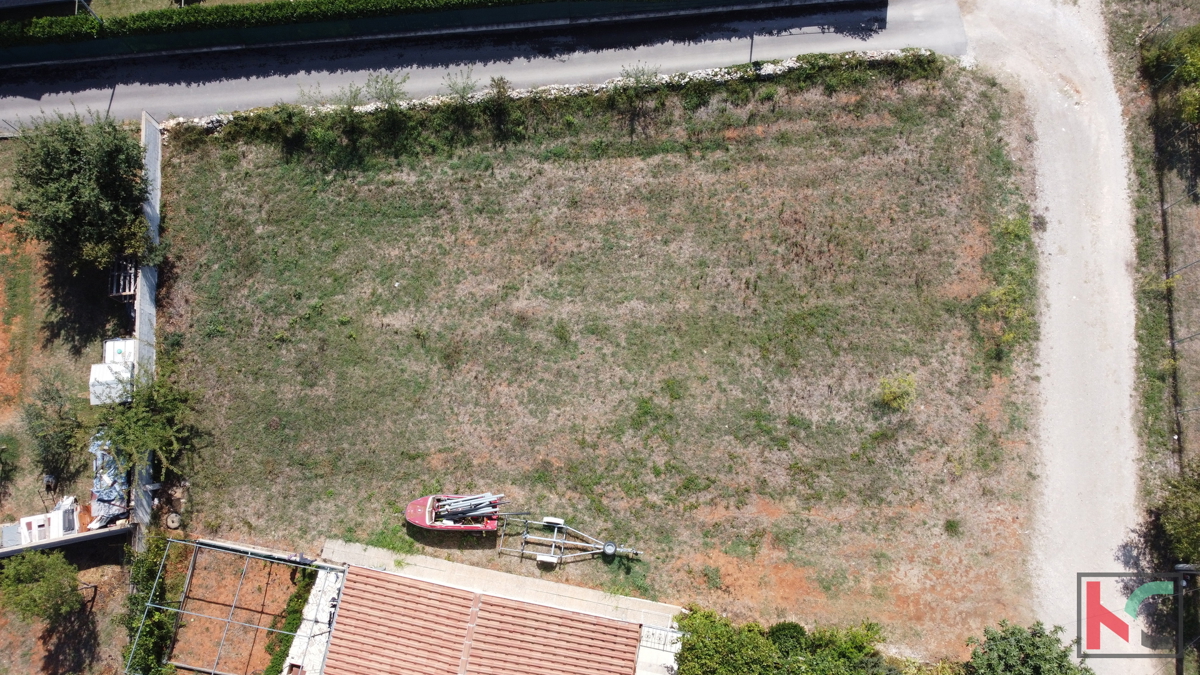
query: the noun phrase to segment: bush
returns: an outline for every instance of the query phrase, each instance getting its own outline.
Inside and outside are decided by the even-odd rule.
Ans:
[[[299,629],[303,620],[303,610],[310,596],[317,577],[317,571],[313,569],[292,568],[292,580],[295,585],[294,590],[287,602],[283,614],[272,619],[272,627],[285,632],[271,634],[266,641],[265,650],[271,657],[271,661],[262,672],[271,674],[281,672],[294,640],[294,635]]]
[[[1049,631],[1039,622],[1025,629],[1002,620],[997,628],[985,628],[983,642],[973,637],[967,643],[973,646],[971,657],[966,670],[971,675],[1086,675],[1094,673],[1089,667],[1075,663],[1072,659],[1070,645],[1064,645],[1060,638],[1063,628],[1058,626]]]
[[[678,619],[679,628],[684,633],[677,659],[677,675],[749,675],[774,673],[780,659],[779,651],[758,624],[747,624],[737,628],[727,619],[709,610],[691,608],[691,611]]]
[[[818,627],[810,631],[793,622],[780,622],[766,631],[755,622],[736,627],[727,619],[711,611],[693,607],[676,620],[683,635],[677,659],[677,675],[744,675],[758,673],[777,675],[899,675],[899,671],[888,663],[875,647],[882,639],[881,626],[871,623],[846,628]]]
[[[87,125],[79,114],[43,118],[20,136],[14,181],[16,197],[13,203],[20,215],[13,230],[21,237],[45,242],[49,259],[67,264],[74,273],[89,269],[105,269],[122,256],[138,257],[147,251],[149,236],[141,210],[146,194],[142,148],[136,139],[108,116],[97,118]]]
[[[9,434],[0,434],[0,499],[7,497],[13,481],[16,477],[20,458],[20,446],[17,438]]]
[[[1200,472],[1193,466],[1188,466],[1180,476],[1172,479],[1168,483],[1163,501],[1159,508],[1161,515],[1161,522],[1169,544],[1171,553],[1181,561],[1191,563],[1200,562]]]
[[[335,102],[334,109],[314,110],[284,104],[251,113],[235,114],[215,138],[222,143],[261,143],[276,146],[288,161],[310,160],[326,171],[360,169],[376,156],[412,156],[445,152],[480,141],[484,131],[495,146],[528,136],[534,130],[566,130],[576,125],[572,113],[594,115],[600,107],[624,126],[630,114],[644,122],[655,114],[654,106],[670,93],[686,100],[690,85],[655,80],[653,70],[642,66],[624,71],[639,85],[593,95],[555,98],[512,96],[507,82],[493,81],[486,96],[477,101],[466,97],[479,85],[466,72],[447,78],[445,86],[454,99],[441,106],[404,108],[393,104],[403,98],[403,80],[368,83],[365,91],[355,86],[329,96],[314,92],[305,97],[312,102]],[[834,91],[885,79],[900,81],[935,77],[944,67],[940,56],[912,51],[884,59],[870,60],[858,55],[805,55],[798,58],[801,66],[773,79],[779,85],[795,92],[819,86]],[[762,353],[776,355],[788,366],[797,362],[806,350],[809,339],[816,336],[836,355],[841,340],[837,328],[837,308],[820,306],[791,317],[759,340]],[[201,127],[175,128],[170,133],[170,142],[195,148],[203,144]],[[636,142],[621,148],[599,138],[589,147],[588,154],[637,151]],[[385,104],[370,112],[356,112],[345,104],[365,98]],[[712,92],[724,91],[731,83],[710,83]],[[682,153],[691,143],[679,144]]]
[[[1143,73],[1147,79],[1165,98],[1166,108],[1180,120],[1189,124],[1200,124],[1200,26],[1191,26],[1159,39],[1147,41],[1142,47]]]
[[[894,377],[884,378],[880,381],[878,397],[878,404],[887,410],[898,412],[906,410],[911,404],[915,398],[916,392],[916,383],[912,374],[902,374]]]
[[[23,422],[34,441],[34,461],[43,474],[60,479],[71,480],[80,467],[79,456],[83,446],[82,438],[83,426],[76,412],[74,402],[54,379],[46,379],[33,391],[32,400],[24,405],[22,411]]]
[[[168,472],[180,473],[179,462],[196,448],[201,436],[200,429],[193,423],[194,413],[191,392],[180,387],[172,379],[173,368],[168,358],[159,360],[159,374],[154,380],[138,380],[132,383],[131,400],[127,403],[111,404],[103,407],[98,416],[98,427],[104,431],[106,439],[111,441],[123,466],[135,467],[145,461],[153,453],[159,461],[160,479]]]
[[[0,601],[6,607],[17,612],[23,620],[42,619],[53,625],[82,607],[83,599],[78,589],[77,568],[69,563],[61,552],[29,551],[6,559],[0,572]]]
[[[128,632],[129,644],[122,655],[130,661],[127,672],[143,675],[168,675],[174,671],[173,666],[163,666],[174,635],[175,624],[173,614],[164,610],[146,607],[147,603],[162,604],[166,597],[165,580],[159,579],[160,565],[166,552],[167,542],[161,535],[152,535],[147,538],[145,551],[139,554],[131,548],[126,547],[126,557],[130,572],[130,585],[132,590],[126,599],[126,609],[122,617],[122,623]],[[136,649],[131,656],[130,649]]]
[[[978,298],[974,303],[975,329],[984,344],[984,351],[993,364],[1003,364],[1017,347],[1032,340],[1036,333],[1036,258],[1030,217],[1026,214],[1019,217],[1002,219],[991,230],[993,249],[984,260],[984,267],[995,283],[995,287]]]

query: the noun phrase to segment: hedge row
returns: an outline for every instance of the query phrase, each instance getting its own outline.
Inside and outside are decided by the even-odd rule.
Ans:
[[[0,22],[0,45],[11,46],[72,42],[101,38],[111,38],[210,29],[246,28],[394,15],[443,10],[516,5],[548,0],[274,0],[260,3],[212,5],[197,4],[181,8],[154,10],[110,19],[102,23],[88,14],[62,17],[41,17],[19,21]]]

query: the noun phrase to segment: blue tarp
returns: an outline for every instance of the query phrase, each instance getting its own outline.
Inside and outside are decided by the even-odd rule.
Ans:
[[[88,451],[93,454],[93,465],[94,477],[91,510],[93,519],[112,521],[124,516],[128,510],[128,471],[122,468],[114,457],[112,443],[103,437],[103,432],[98,432],[91,440]]]

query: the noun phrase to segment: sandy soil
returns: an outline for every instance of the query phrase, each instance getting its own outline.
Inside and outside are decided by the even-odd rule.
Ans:
[[[1040,404],[1041,490],[1033,540],[1031,568],[1038,617],[1074,632],[1077,571],[1122,571],[1116,553],[1128,530],[1138,523],[1136,463],[1139,445],[1132,422],[1135,361],[1132,218],[1128,192],[1128,165],[1122,113],[1110,69],[1100,3],[1096,0],[1072,3],[1043,0],[961,0],[970,46],[968,58],[1014,82],[1025,92],[1037,135],[1038,210],[1046,216],[1047,227],[1040,243],[1043,289],[1042,330],[1039,354],[1042,399]],[[1125,660],[1092,664],[1099,674],[1151,672],[1155,664]]]
[[[256,626],[270,626],[274,618],[281,615],[295,587],[288,566],[250,559],[229,553],[203,549],[197,554],[195,568],[182,609],[195,614],[182,617],[170,661],[235,674],[260,672],[271,662],[265,646],[270,635],[268,631],[196,616],[218,617]],[[218,649],[221,657],[217,663]]]

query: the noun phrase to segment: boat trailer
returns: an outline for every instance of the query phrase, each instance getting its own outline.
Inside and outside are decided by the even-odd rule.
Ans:
[[[505,518],[501,531],[499,551],[514,554],[522,558],[533,557],[540,563],[552,565],[601,555],[610,559],[618,554],[637,558],[641,552],[635,549],[618,545],[613,542],[605,542],[567,526],[562,518],[544,517],[539,521]],[[522,527],[519,546],[505,546],[506,537],[518,537],[507,533],[509,522]],[[530,528],[536,528],[532,534]]]

